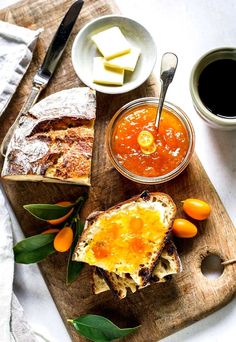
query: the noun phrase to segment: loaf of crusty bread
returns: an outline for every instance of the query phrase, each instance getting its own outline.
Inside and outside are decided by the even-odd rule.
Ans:
[[[84,185],[90,185],[90,177],[92,154],[94,135],[94,125],[96,106],[95,92],[89,88],[85,87],[68,89],[53,94],[38,102],[24,115],[20,119],[19,124],[14,133],[8,147],[2,171],[2,178],[17,181],[38,181],[49,182],[72,183]]]

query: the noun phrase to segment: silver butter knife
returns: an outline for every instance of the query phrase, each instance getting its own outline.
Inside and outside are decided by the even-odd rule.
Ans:
[[[7,148],[10,141],[12,137],[14,131],[18,125],[19,121],[22,116],[27,114],[28,110],[34,105],[38,98],[41,92],[47,85],[53,74],[66,46],[69,37],[78,16],[82,8],[84,1],[80,0],[74,2],[65,15],[52,40],[46,54],[43,62],[41,66],[38,70],[33,79],[33,83],[31,91],[26,101],[12,126],[9,129],[4,139],[1,146],[1,153],[4,157],[6,154]]]

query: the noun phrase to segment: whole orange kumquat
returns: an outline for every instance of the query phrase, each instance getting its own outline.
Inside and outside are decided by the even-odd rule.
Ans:
[[[207,219],[210,214],[211,210],[211,209],[210,205],[206,202],[205,201],[193,198],[186,199],[188,200],[183,201],[183,209],[186,214],[191,217],[197,220],[203,220]]]
[[[181,238],[190,238],[194,237],[197,233],[197,228],[194,224],[189,221],[185,219],[179,218],[180,219],[175,219],[173,224],[172,231],[175,236]]]
[[[61,252],[65,252],[69,250],[72,244],[73,240],[73,231],[71,227],[67,226],[68,227],[65,227],[59,231],[54,240],[54,247],[56,251]]]

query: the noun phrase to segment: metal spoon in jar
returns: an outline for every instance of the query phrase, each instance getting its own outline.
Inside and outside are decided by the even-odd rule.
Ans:
[[[164,54],[163,53],[161,64],[161,71],[160,75],[161,81],[161,89],[159,101],[159,104],[155,121],[155,125],[158,129],[162,110],[167,90],[174,77],[178,62],[178,58],[177,57],[174,53],[168,52]]]

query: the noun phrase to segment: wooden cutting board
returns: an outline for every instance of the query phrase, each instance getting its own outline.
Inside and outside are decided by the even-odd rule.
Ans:
[[[71,335],[73,341],[84,341],[66,322],[66,318],[76,317],[81,314],[90,313],[102,314],[121,326],[133,326],[139,323],[143,326],[136,334],[128,337],[126,341],[149,342],[158,340],[206,316],[229,302],[236,290],[236,263],[226,266],[222,275],[216,280],[210,280],[201,273],[201,261],[210,253],[220,256],[222,260],[235,259],[236,241],[236,232],[217,194],[195,154],[188,168],[175,180],[159,186],[147,186],[136,184],[122,177],[112,166],[105,151],[104,136],[107,123],[118,108],[129,101],[141,97],[158,95],[155,80],[151,77],[143,86],[127,94],[114,96],[97,94],[97,118],[95,130],[95,143],[93,156],[92,187],[88,189],[72,185],[18,182],[3,182],[3,186],[24,232],[29,235],[40,231],[42,224],[28,214],[21,206],[28,203],[54,203],[60,200],[74,200],[81,192],[89,191],[89,198],[83,211],[83,217],[92,211],[105,209],[138,193],[145,189],[163,191],[171,195],[180,209],[180,201],[189,197],[203,198],[213,206],[213,212],[207,221],[198,224],[199,234],[194,239],[176,241],[182,260],[184,271],[172,279],[169,283],[150,286],[120,301],[107,292],[96,296],[92,294],[90,283],[90,268],[85,266],[78,281],[67,287],[65,283],[66,265],[66,254],[53,255],[39,265],[60,313]],[[44,27],[44,31],[39,38],[32,63],[5,113],[0,120],[0,137],[1,141],[18,113],[30,90],[32,77],[43,58],[48,45],[64,14],[71,4],[72,0],[26,0],[0,12],[0,19],[8,21],[33,29]],[[120,12],[110,0],[87,0],[55,75],[41,98],[60,90],[81,85],[72,67],[71,60],[71,46],[76,33],[87,22],[98,16]],[[183,212],[179,209],[178,215],[183,217]]]

